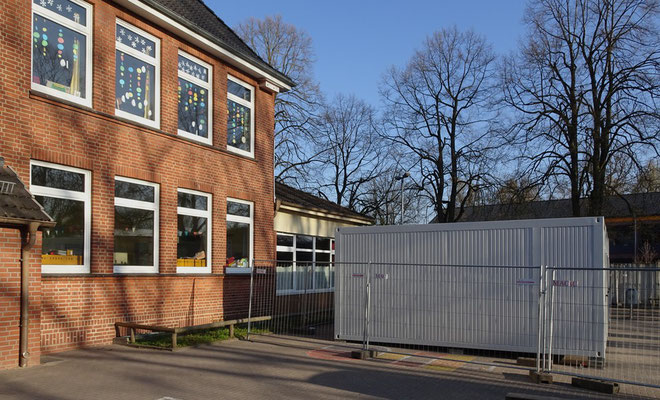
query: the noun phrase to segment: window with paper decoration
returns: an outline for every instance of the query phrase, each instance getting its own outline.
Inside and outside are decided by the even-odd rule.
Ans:
[[[182,136],[207,143],[212,144],[211,132],[212,88],[211,80],[212,72],[212,66],[183,52],[179,52],[178,59],[178,134]]]
[[[32,7],[32,88],[45,93],[87,106],[91,106],[91,20],[92,6],[82,1],[76,0],[34,0]]]
[[[227,86],[228,90],[227,97],[227,139],[228,149],[242,155],[253,156],[254,138],[254,87],[231,76],[228,76]]]
[[[116,99],[115,109],[117,115],[158,128],[159,123],[158,112],[159,86],[159,40],[145,32],[122,21],[118,20],[116,24],[116,72],[115,77]]]

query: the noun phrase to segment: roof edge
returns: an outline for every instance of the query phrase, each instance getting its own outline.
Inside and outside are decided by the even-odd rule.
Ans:
[[[373,224],[373,219],[369,217],[359,215],[349,216],[331,212],[321,208],[303,206],[298,204],[286,201],[281,201],[281,205],[280,209],[288,211],[292,211],[315,216],[323,216],[331,219],[354,222],[363,222],[369,224]]]
[[[287,76],[259,58],[262,64],[251,59],[200,27],[196,26],[189,20],[150,0],[111,0],[118,4],[156,24],[173,32],[194,44],[210,52],[219,58],[244,71],[277,86],[282,93],[289,90],[297,84]],[[267,71],[263,68],[264,64],[272,71]]]

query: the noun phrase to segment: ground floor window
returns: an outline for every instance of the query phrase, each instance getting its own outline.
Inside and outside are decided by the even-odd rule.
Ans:
[[[211,273],[211,207],[212,199],[211,194],[185,189],[178,189],[178,205],[177,209],[178,219],[177,242],[177,273]]]
[[[330,238],[278,233],[277,238],[277,294],[315,292],[334,290],[334,240]]]
[[[227,240],[226,265],[229,267],[249,267],[250,262],[253,258],[253,203],[248,201],[233,199],[227,199]]]
[[[114,237],[114,273],[158,273],[158,239],[159,215],[158,211],[159,197],[159,185],[153,183],[122,177],[115,177]]]
[[[30,189],[35,198],[49,215],[56,221],[56,227],[44,229],[42,239],[42,273],[88,273],[90,268],[91,198],[91,171],[39,161],[31,161]]]

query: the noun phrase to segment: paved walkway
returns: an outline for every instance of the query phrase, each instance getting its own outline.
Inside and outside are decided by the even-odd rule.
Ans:
[[[403,360],[395,355],[376,360],[360,361],[345,357],[348,350],[331,343],[305,339],[294,340],[271,336],[256,336],[253,342],[236,340],[173,352],[131,348],[119,345],[73,351],[43,358],[46,362],[41,366],[23,370],[0,371],[0,399],[178,399],[182,400],[205,399],[333,399],[342,398],[425,399],[503,399],[508,392],[531,393],[567,399],[583,398],[596,399],[613,398],[573,388],[565,382],[549,386],[531,384],[524,372],[469,364],[470,358],[456,356],[456,360],[416,365],[414,358]],[[626,398],[618,394],[617,399]]]

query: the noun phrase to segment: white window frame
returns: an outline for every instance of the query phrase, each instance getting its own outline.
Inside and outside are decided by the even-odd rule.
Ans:
[[[50,20],[67,28],[75,31],[86,37],[86,42],[85,51],[86,55],[85,62],[86,66],[85,71],[85,97],[83,98],[69,94],[60,91],[32,81],[33,65],[33,50],[31,44],[30,49],[31,62],[30,65],[30,75],[31,89],[41,93],[83,106],[91,108],[92,104],[93,72],[92,64],[93,38],[93,9],[92,5],[80,0],[68,0],[82,7],[86,10],[86,25],[79,24],[52,11],[32,2],[31,22],[31,36],[34,30],[34,13]],[[32,35],[29,42],[32,44]]]
[[[179,49],[178,55],[188,59],[208,69],[208,83],[182,71],[178,70],[178,77],[186,80],[207,90],[208,96],[208,103],[207,107],[208,111],[207,123],[207,129],[208,137],[204,138],[200,136],[177,128],[177,131],[178,135],[196,141],[211,145],[213,144],[213,92],[212,88],[213,76],[213,69],[212,65],[205,62]],[[178,128],[178,112],[177,114],[177,126]]]
[[[334,268],[334,263],[332,260],[332,256],[336,253],[333,248],[334,238],[317,236],[302,234],[295,234],[291,233],[277,232],[277,236],[293,236],[293,246],[284,246],[276,245],[276,252],[290,252],[293,254],[292,267],[292,271],[293,276],[292,283],[292,289],[276,289],[276,295],[286,295],[308,293],[317,293],[334,292],[335,288],[334,281],[330,278],[331,287],[318,289],[316,286],[315,274],[316,270],[316,253],[325,253],[330,254],[330,261],[328,265]],[[297,285],[297,276],[296,272],[297,268],[297,251],[306,252],[312,252],[312,270],[311,274],[312,278],[312,289],[306,290],[296,289]],[[313,238],[313,242],[312,249],[302,248],[297,248],[297,236],[309,236]],[[330,239],[330,250],[318,250],[316,243],[318,238],[326,239]],[[303,263],[307,264],[310,262],[305,262]]]
[[[249,242],[250,246],[249,257],[248,261],[251,266],[254,261],[254,202],[239,199],[231,198],[227,197],[227,207],[229,202],[232,202],[249,205],[250,207],[250,216],[248,217],[239,216],[226,213],[226,222],[234,222],[245,223],[249,224],[249,236],[250,234]],[[225,225],[225,231],[227,228],[225,223]],[[226,241],[225,246],[226,248]]]
[[[68,200],[82,201],[84,204],[83,265],[48,265],[42,264],[41,268],[41,272],[46,274],[51,273],[74,274],[90,272],[91,232],[91,180],[92,176],[91,171],[42,161],[30,160],[30,191],[35,196],[42,196]],[[38,166],[76,173],[83,174],[85,179],[84,188],[84,192],[80,192],[37,185],[32,185],[32,166]]]
[[[149,266],[125,265],[114,265],[114,246],[113,249],[113,269],[114,273],[158,273],[159,267],[159,188],[160,184],[126,177],[115,176],[115,181],[120,181],[153,187],[154,189],[154,202],[149,202],[123,198],[114,197],[114,206],[145,210],[149,210],[154,212],[154,233],[153,265]]]
[[[212,200],[212,194],[189,189],[177,188],[177,233],[178,231],[178,214],[182,215],[207,218],[207,240],[206,263],[206,267],[181,267],[177,266],[177,273],[212,273]],[[178,192],[207,197],[207,210],[201,210],[178,206]]]
[[[116,50],[121,51],[144,62],[154,66],[154,80],[155,84],[154,93],[154,102],[153,106],[154,120],[142,117],[120,110],[115,106],[115,115],[122,118],[144,125],[157,129],[161,128],[160,127],[160,39],[152,35],[137,27],[117,18],[113,27],[113,35],[115,35],[115,54],[113,54],[115,61],[115,74],[117,74]],[[154,57],[150,57],[123,43],[117,42],[116,37],[116,29],[117,24],[121,26],[143,36],[148,39],[154,42],[155,46],[154,51]],[[116,96],[116,77],[115,75],[114,95]]]
[[[246,157],[254,158],[255,126],[256,125],[254,117],[255,113],[255,87],[231,75],[227,75],[228,80],[230,80],[250,90],[251,95],[251,99],[249,102],[232,94],[227,89],[227,100],[231,100],[250,109],[250,152],[239,149],[229,144],[229,139],[227,138],[227,142],[226,144],[227,150]],[[227,136],[230,134],[227,129]]]

